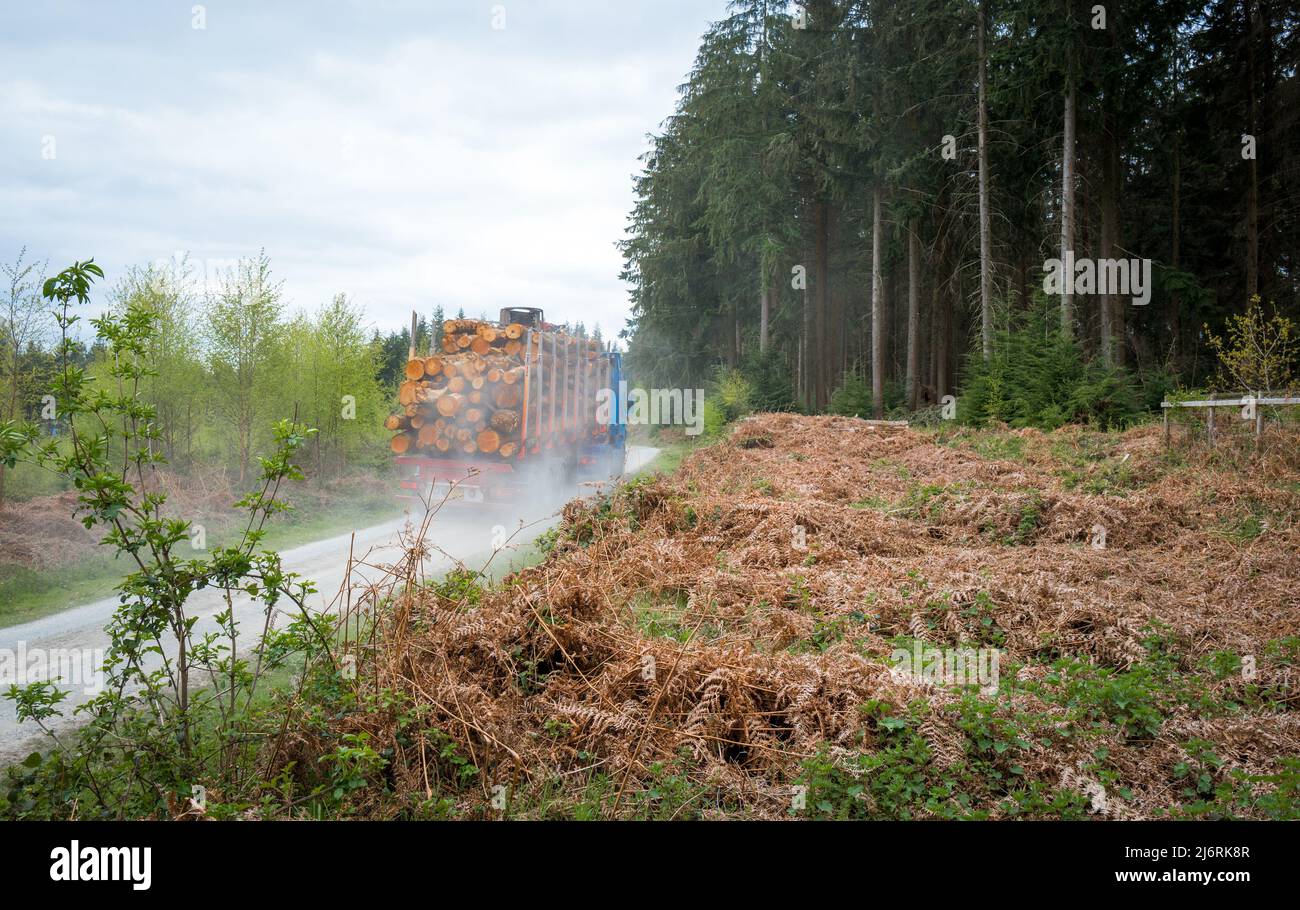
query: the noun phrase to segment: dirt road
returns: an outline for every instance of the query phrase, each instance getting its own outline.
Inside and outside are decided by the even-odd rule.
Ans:
[[[32,667],[31,655],[44,654],[51,663],[68,654],[81,676],[55,672],[69,692],[64,713],[95,695],[98,665],[109,640],[104,628],[118,604],[114,596],[19,625],[0,629],[0,656],[7,655],[10,662]],[[343,534],[282,552],[284,568],[314,581],[318,592],[310,603],[315,609],[327,608],[344,583],[350,551],[358,560],[369,552],[368,563],[392,563],[400,554],[400,537],[409,524],[418,529],[419,522],[405,517],[369,528]],[[523,546],[554,523],[564,497],[557,497],[556,501],[532,505],[513,518],[498,514],[486,517],[467,512],[437,515],[426,537],[431,546],[447,555],[431,558],[426,570],[432,573],[445,569],[452,559],[469,561],[493,550],[494,529],[505,528],[508,536],[523,522],[527,528],[512,539],[511,546]],[[14,703],[0,699],[0,767],[45,744],[44,736],[31,724],[17,725]],[[226,605],[217,591],[200,591],[187,604],[190,615],[200,617],[195,630],[196,638],[217,628],[214,618]],[[262,606],[246,596],[234,602],[240,630],[251,638],[261,627],[264,615]],[[626,473],[634,473],[653,459],[658,449],[634,446],[627,450]],[[8,687],[4,663],[0,661],[0,693]],[[25,679],[49,678],[50,674],[32,673]],[[510,559],[508,550],[497,557],[497,562]],[[357,568],[361,576],[378,571]]]

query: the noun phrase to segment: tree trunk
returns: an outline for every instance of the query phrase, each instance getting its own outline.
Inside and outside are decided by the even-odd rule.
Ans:
[[[989,195],[987,84],[985,42],[986,1],[981,0],[979,8],[978,33],[978,171],[981,295],[981,336],[983,357],[987,361],[992,355],[993,333],[991,304],[992,292],[991,259],[991,219]]]
[[[829,305],[828,219],[827,202],[820,200],[815,205],[815,270],[814,287],[816,303],[815,310],[815,335],[813,372],[815,377],[814,388],[815,409],[820,410],[827,404],[827,376],[831,361],[827,354],[827,317]]]
[[[907,332],[906,393],[909,410],[916,411],[918,404],[918,385],[920,350],[919,328],[920,316],[919,304],[920,284],[920,242],[918,234],[919,229],[918,220],[914,218],[909,226],[908,251],[908,270],[909,274]]]
[[[872,267],[872,383],[873,409],[876,419],[881,419],[884,413],[883,394],[884,362],[883,293],[881,267],[882,224],[881,201],[881,189],[878,182],[873,188]]]
[[[1061,220],[1061,259],[1063,264],[1064,276],[1060,313],[1061,332],[1067,338],[1072,338],[1074,329],[1073,285],[1074,277],[1072,255],[1074,244],[1075,123],[1076,119],[1074,76],[1070,74],[1065,92],[1063,136]]]
[[[1258,171],[1259,139],[1257,128],[1256,65],[1255,59],[1254,18],[1251,0],[1243,0],[1247,65],[1248,95],[1248,132],[1255,137],[1255,153],[1248,161],[1249,184],[1247,198],[1246,227],[1246,295],[1248,300],[1259,294],[1259,192]]]
[[[931,364],[930,375],[934,398],[934,403],[938,403],[946,393],[946,341],[945,334],[946,306],[943,295],[945,282],[939,279],[947,263],[947,238],[940,227],[940,236],[933,258],[931,290],[931,319],[932,323]]]
[[[812,363],[813,318],[812,297],[808,289],[808,276],[805,268],[802,292],[803,300],[803,326],[800,355],[801,359],[801,375],[803,379],[802,399],[806,409],[811,412],[816,410],[814,399],[814,373]],[[804,263],[808,262],[805,254]]]
[[[1180,230],[1181,176],[1181,130],[1175,134],[1173,156],[1173,179],[1171,213],[1171,267],[1176,273],[1180,266]],[[1179,369],[1181,330],[1180,298],[1176,291],[1170,293],[1170,318],[1169,322],[1170,344],[1168,357],[1170,366],[1175,371]]]
[[[733,338],[733,349],[730,364],[733,368],[738,365],[742,356],[742,338],[740,318],[737,304],[733,304],[732,310]]]
[[[1118,201],[1119,163],[1113,116],[1108,110],[1103,117],[1102,142],[1102,172],[1100,210],[1101,219],[1100,232],[1100,259],[1114,258],[1118,244]],[[1100,294],[1100,355],[1103,365],[1110,367],[1117,363],[1115,338],[1116,330],[1116,313],[1118,297],[1113,288],[1107,288],[1107,293]]]
[[[944,308],[943,317],[943,358],[940,364],[940,379],[938,383],[938,393],[940,397],[953,391],[953,381],[951,368],[955,318],[962,308],[963,298],[961,286],[961,261],[960,244],[957,244],[953,254],[951,285],[952,296],[950,305]]]

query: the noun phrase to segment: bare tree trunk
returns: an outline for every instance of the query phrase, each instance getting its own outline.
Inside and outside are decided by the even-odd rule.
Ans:
[[[764,277],[764,285],[760,297],[760,322],[759,345],[760,354],[765,354],[768,346],[768,341],[770,310],[770,296],[772,291]]]
[[[1017,271],[1017,306],[1022,309],[1027,307],[1029,299],[1029,276],[1030,272],[1029,255],[1027,250],[1022,250],[1019,259]]]
[[[802,401],[808,411],[816,411],[814,402],[812,356],[812,337],[813,325],[812,302],[811,296],[808,290],[807,275],[805,270],[803,288],[803,323],[801,353],[801,375],[803,379]],[[808,260],[805,255],[804,262]]]
[[[991,307],[992,289],[991,262],[991,219],[989,193],[987,83],[985,43],[985,33],[986,1],[981,0],[979,8],[978,33],[978,163],[981,294],[981,329],[982,351],[985,361],[992,356],[993,332]]]
[[[953,255],[951,282],[952,297],[950,305],[945,307],[943,313],[943,358],[940,365],[940,376],[937,393],[941,397],[952,392],[952,378],[951,363],[953,343],[955,314],[961,311],[963,299],[961,284],[961,261],[960,244],[957,244]]]
[[[815,337],[813,370],[816,378],[814,384],[814,407],[819,410],[826,406],[827,398],[827,376],[830,365],[827,353],[827,318],[829,306],[828,217],[828,204],[820,199],[815,205],[815,270],[814,287],[816,304],[815,309]]]
[[[943,295],[945,282],[939,277],[943,272],[947,259],[947,237],[941,232],[932,260],[931,303],[931,314],[932,330],[930,379],[934,395],[934,402],[938,403],[946,392],[944,386],[946,381],[945,306]]]
[[[915,217],[909,226],[908,261],[909,280],[908,293],[906,382],[906,393],[909,410],[916,411],[918,404],[918,382],[920,349],[919,328],[920,314],[919,305],[920,283],[920,242],[918,234],[919,226]]]
[[[1181,130],[1175,136],[1173,159],[1173,180],[1171,212],[1171,268],[1178,272],[1180,265],[1180,247],[1181,159]],[[1170,316],[1169,327],[1170,337],[1169,360],[1171,367],[1177,371],[1180,357],[1181,321],[1180,307],[1181,302],[1177,291],[1170,293]]]
[[[1114,124],[1113,117],[1108,111],[1103,118],[1100,246],[1100,259],[1110,259],[1114,257],[1118,240],[1118,158],[1113,130]],[[1113,289],[1107,288],[1107,293],[1100,295],[1100,356],[1103,364],[1109,368],[1117,362],[1115,347],[1115,321],[1117,297]]]
[[[1073,289],[1074,276],[1072,258],[1074,239],[1075,122],[1076,118],[1074,77],[1071,73],[1066,89],[1064,107],[1062,172],[1061,231],[1061,259],[1063,264],[1064,276],[1060,313],[1061,331],[1068,338],[1073,338],[1074,322]]]
[[[734,368],[738,365],[742,354],[742,345],[740,320],[738,310],[738,305],[733,303],[731,315],[732,319],[733,333],[732,331],[733,343],[729,365]]]
[[[877,419],[882,419],[884,411],[883,396],[884,356],[885,343],[883,321],[883,294],[881,268],[882,218],[881,207],[881,189],[878,182],[873,188],[872,269],[872,389],[874,414]]]
[[[1246,219],[1246,292],[1248,300],[1259,294],[1259,214],[1258,149],[1255,47],[1254,32],[1254,18],[1251,0],[1243,0],[1247,61],[1249,133],[1256,138],[1255,154],[1248,160],[1249,182]]]

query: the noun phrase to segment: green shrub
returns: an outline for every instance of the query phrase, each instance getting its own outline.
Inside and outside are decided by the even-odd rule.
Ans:
[[[752,402],[753,386],[739,369],[720,369],[706,396],[703,411],[703,432],[707,437],[719,436],[728,424],[754,411]]]
[[[1142,409],[1142,393],[1131,373],[1086,361],[1079,346],[1049,326],[1043,313],[1030,317],[1021,328],[996,334],[993,355],[986,362],[978,348],[967,357],[967,379],[959,403],[959,421],[977,427],[1000,421],[1014,427],[1035,427],[1051,430],[1068,423],[1086,422],[1105,428],[1122,428],[1133,422]]]
[[[774,349],[770,349],[764,355],[753,351],[744,358],[739,370],[750,385],[749,399],[753,410],[761,412],[796,412],[801,410],[791,378],[791,370],[784,357]]]
[[[841,385],[833,392],[827,409],[829,413],[853,417],[870,418],[874,413],[874,405],[870,381],[860,371],[854,370],[843,375]],[[883,384],[882,393],[884,413],[888,416],[905,416],[905,387],[900,381],[888,380]]]
[[[728,422],[725,411],[714,398],[706,398],[703,413],[703,432],[706,437],[717,437],[724,431]]]
[[[842,385],[832,393],[828,408],[830,413],[839,415],[864,417],[872,414],[873,408],[871,386],[858,372],[845,373]]]
[[[752,386],[741,371],[732,369],[726,371],[719,376],[715,394],[716,400],[729,422],[744,416],[752,412]]]

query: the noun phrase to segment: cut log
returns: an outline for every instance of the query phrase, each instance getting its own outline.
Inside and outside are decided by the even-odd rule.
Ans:
[[[522,401],[522,396],[521,391],[517,385],[502,385],[497,387],[494,391],[493,399],[495,404],[500,408],[505,408],[509,409],[518,408]]]
[[[408,434],[404,433],[393,437],[390,443],[391,450],[394,454],[401,455],[405,454],[412,448],[412,437]]]
[[[390,415],[385,422],[385,428],[390,431],[396,431],[404,428],[408,418],[396,415]]]
[[[511,442],[500,446],[498,453],[503,457],[508,458],[513,456],[518,449],[517,443]]]
[[[501,445],[501,440],[499,434],[491,430],[484,430],[477,435],[476,442],[478,451],[488,454],[498,451]]]
[[[504,434],[513,434],[518,428],[520,424],[520,413],[515,410],[504,409],[496,411],[492,416],[491,421],[493,428]]]
[[[505,347],[506,354],[512,357],[518,357],[524,348],[522,342],[516,341],[510,341]]]
[[[525,330],[523,325],[516,323],[511,323],[505,328],[504,333],[509,340],[519,340],[523,335]]]
[[[464,407],[465,401],[462,395],[452,393],[448,393],[439,397],[437,401],[437,410],[440,415],[444,417],[453,417]]]
[[[420,379],[424,376],[424,361],[417,358],[408,361],[405,368],[405,374],[407,379],[412,381]]]
[[[498,334],[497,330],[491,325],[487,323],[481,323],[477,329],[478,336],[490,345],[497,338]]]
[[[483,356],[488,354],[491,350],[491,343],[479,335],[471,340],[470,347],[473,353]]]
[[[459,393],[464,391],[467,384],[463,376],[456,376],[449,380],[447,387],[447,390],[452,393]]]
[[[430,378],[438,376],[442,372],[443,366],[442,358],[436,356],[432,356],[424,359],[424,372],[425,376]]]

